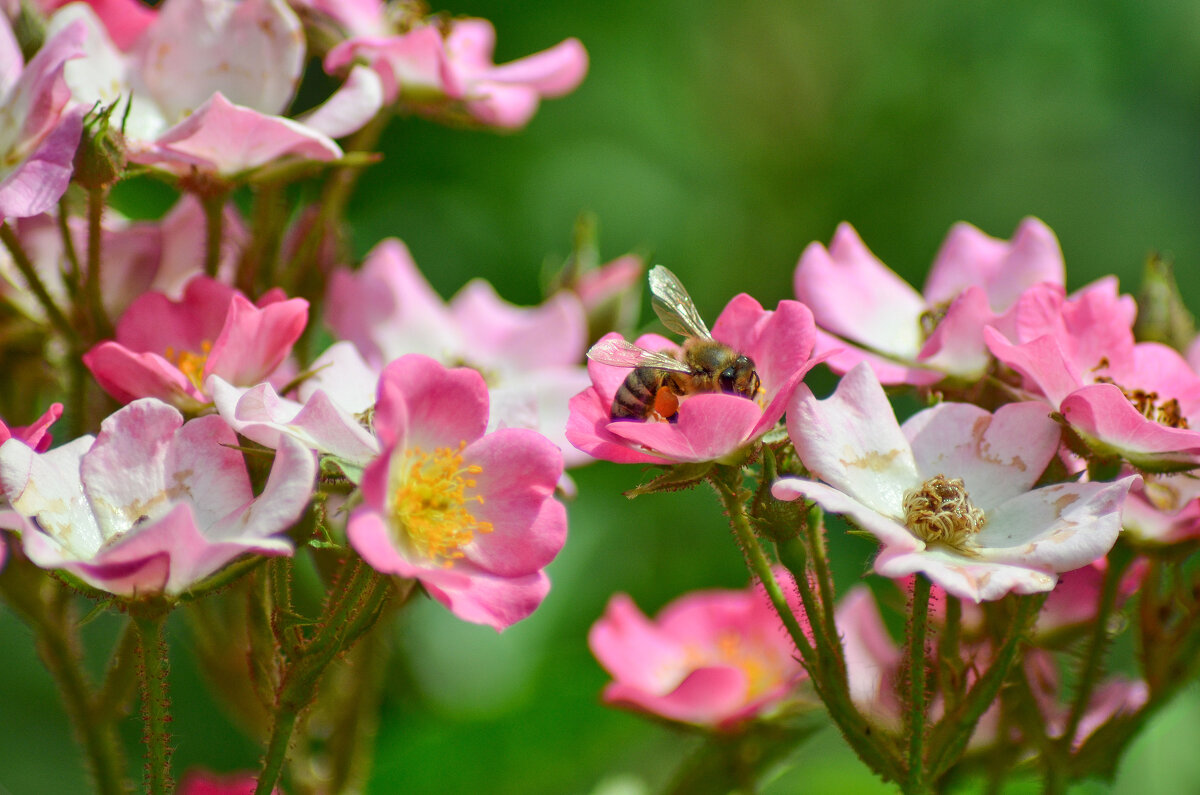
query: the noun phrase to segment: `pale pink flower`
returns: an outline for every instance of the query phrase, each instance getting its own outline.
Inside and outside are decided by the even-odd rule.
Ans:
[[[62,416],[63,406],[59,403],[54,403],[33,423],[27,426],[13,427],[0,420],[0,444],[12,438],[24,443],[36,452],[45,452],[50,446],[53,441],[48,429]]]
[[[1145,476],[1142,485],[1134,488],[1125,503],[1122,514],[1124,531],[1137,544],[1148,547],[1167,546],[1193,540],[1200,537],[1200,479],[1194,473],[1184,473]]]
[[[998,360],[1024,377],[1025,387],[1059,412],[1090,448],[1102,455],[1119,455],[1141,470],[1159,472],[1193,468],[1200,463],[1200,430],[1188,428],[1188,418],[1200,418],[1200,378],[1177,351],[1158,343],[1136,343],[1131,329],[1135,307],[1129,296],[1118,296],[1115,279],[1104,279],[1068,298],[1060,288],[1044,285],[1030,289],[1014,308],[1016,323],[1008,334],[996,329],[985,330],[987,344]]]
[[[366,63],[383,81],[385,102],[415,113],[445,121],[478,124],[501,129],[521,128],[532,118],[542,98],[561,96],[575,90],[587,72],[587,53],[578,39],[570,38],[549,49],[499,66],[492,63],[496,32],[490,22],[482,19],[456,18],[442,26],[428,23],[418,24],[411,29],[391,35],[384,32],[356,33],[332,49],[323,62],[329,73],[342,73],[354,63]],[[379,28],[379,20],[361,13],[354,15],[354,25],[360,29]]]
[[[468,283],[447,303],[427,283],[401,240],[387,239],[373,248],[359,270],[338,269],[331,274],[325,307],[326,324],[341,338],[353,342],[376,372],[393,359],[408,353],[422,353],[449,365],[465,365],[482,372],[488,384],[493,425],[534,428],[558,444],[569,467],[591,460],[568,443],[563,432],[567,422],[569,400],[590,382],[582,362],[587,340],[586,318],[576,297],[562,290],[536,307],[517,307],[501,299],[489,283],[479,278]]]
[[[796,650],[761,586],[740,590],[712,590],[689,593],[667,605],[653,621],[646,617],[626,594],[612,596],[603,616],[591,627],[588,640],[591,651],[614,679],[604,689],[605,702],[673,720],[723,730],[733,729],[740,723],[776,711],[806,674],[796,658]]]
[[[762,387],[753,400],[736,394],[704,393],[682,397],[674,422],[615,420],[610,416],[615,395],[632,369],[589,361],[588,372],[593,385],[572,399],[566,434],[573,445],[596,458],[618,462],[661,464],[718,460],[738,451],[771,429],[783,415],[788,401],[806,372],[818,361],[810,357],[815,335],[810,309],[795,301],[783,300],[774,311],[765,310],[751,297],[743,293],[730,301],[711,330],[713,338],[752,359]],[[639,338],[635,345],[648,350],[678,353],[679,347],[661,336],[650,334]],[[620,335],[610,334],[601,341],[620,339]]]
[[[88,33],[87,55],[66,69],[66,80],[77,103],[90,108],[97,100],[105,105],[119,101],[130,161],[155,165],[188,177],[193,170],[231,179],[285,157],[330,161],[343,154],[330,136],[339,137],[359,127],[377,113],[383,94],[377,78],[358,74],[328,101],[333,107],[317,109],[307,124],[280,116],[292,102],[305,60],[305,45],[299,21],[282,0],[172,0],[149,22],[128,54],[121,52],[91,8],[82,4],[68,4],[49,20],[50,31],[70,23],[86,25]]]
[[[954,225],[938,253],[921,294],[872,255],[850,224],[840,224],[828,249],[815,241],[802,253],[794,277],[797,298],[811,307],[819,330],[816,352],[833,354],[825,361],[835,372],[845,373],[860,361],[868,361],[883,384],[929,385],[948,377],[971,382],[981,377],[990,363],[982,332],[986,325],[999,323],[1024,289],[1039,282],[1064,283],[1064,264],[1055,234],[1037,219],[1028,218],[1020,223],[1010,242],[998,240],[965,223]]]
[[[186,423],[175,408],[147,398],[130,404],[103,421],[98,437],[85,436],[40,455],[15,439],[0,445],[0,482],[19,520],[16,524],[26,556],[42,568],[64,569],[96,588],[127,596],[161,592],[176,597],[244,553],[288,555],[293,544],[283,534],[301,515],[312,492],[316,469],[313,453],[288,440],[279,449],[264,491],[256,497],[234,434],[218,416],[203,417]]]
[[[485,433],[488,423],[488,392],[480,374],[467,368],[447,369],[428,357],[411,353],[389,364],[381,376],[373,423],[383,452],[365,470],[361,484],[363,502],[349,518],[346,537],[366,562],[380,572],[417,579],[430,594],[463,620],[503,629],[533,612],[549,590],[549,581],[542,569],[555,557],[565,541],[566,513],[552,495],[562,471],[562,455],[550,441],[532,430],[507,428]]]
[[[1059,573],[1083,567],[1106,554],[1120,533],[1120,506],[1137,475],[1111,483],[1070,482],[1032,488],[1059,447],[1060,429],[1039,402],[1007,404],[993,415],[971,404],[943,403],[912,416],[901,428],[872,370],[864,362],[845,375],[832,397],[819,401],[802,385],[788,409],[788,430],[797,451],[809,472],[824,483],[784,477],[771,490],[780,500],[811,499],[829,511],[843,515],[876,537],[884,546],[873,566],[880,575],[896,578],[919,572],[954,596],[975,601],[999,599],[1010,592],[1031,593],[1053,589]]]
[[[138,298],[116,324],[116,340],[98,343],[82,359],[103,389],[123,403],[142,397],[157,397],[189,411],[198,411],[212,399],[204,390],[205,379],[214,374],[237,386],[251,386],[270,378],[285,360],[306,325],[308,304],[304,299],[285,299],[278,289],[267,293],[255,305],[239,292],[203,275],[189,281],[179,302],[158,293],[147,293]]]
[[[62,197],[70,181],[75,153],[82,131],[82,110],[68,108],[70,93],[63,76],[66,63],[82,55],[85,32],[81,25],[68,25],[52,34],[26,65],[7,17],[0,14],[0,125],[0,219],[29,217],[46,211]]]

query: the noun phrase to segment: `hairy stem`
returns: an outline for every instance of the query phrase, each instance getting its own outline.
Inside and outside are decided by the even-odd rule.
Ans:
[[[915,792],[925,791],[927,787],[924,755],[926,734],[926,646],[931,588],[931,583],[925,576],[917,575],[915,579],[911,608],[908,657],[910,673],[908,695],[909,706],[907,728],[909,734],[908,759],[908,775],[906,791]]]
[[[156,611],[147,615],[135,616],[142,663],[140,667],[142,708],[144,723],[144,739],[146,746],[146,790],[153,795],[167,795],[173,791],[174,783],[170,774],[170,761],[173,750],[170,746],[169,722],[168,669],[167,647],[163,635],[166,613]]]

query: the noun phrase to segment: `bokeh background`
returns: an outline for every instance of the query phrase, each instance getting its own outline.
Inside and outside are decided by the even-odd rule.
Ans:
[[[579,212],[596,213],[604,259],[639,250],[680,273],[705,317],[713,319],[732,294],[746,290],[768,305],[790,296],[792,270],[806,243],[828,240],[838,222],[848,219],[882,260],[918,284],[950,224],[966,219],[994,236],[1008,237],[1023,216],[1036,214],[1056,230],[1065,253],[1070,288],[1114,272],[1131,291],[1149,251],[1172,255],[1188,302],[1200,309],[1200,4],[1161,0],[1011,0],[996,2],[842,0],[822,3],[783,0],[545,3],[474,0],[444,10],[493,19],[498,32],[497,61],[506,61],[577,35],[589,49],[592,71],[574,96],[546,103],[527,130],[513,136],[450,130],[417,120],[396,121],[381,141],[386,160],[366,173],[349,211],[359,255],[384,236],[400,236],[443,296],[481,275],[517,304],[537,302],[543,263],[562,261]],[[747,575],[712,494],[702,491],[628,499],[620,495],[644,475],[636,468],[598,464],[578,471],[567,547],[549,570],[555,586],[537,614],[502,634],[463,624],[433,603],[417,604],[395,627],[370,793],[624,793],[663,784],[696,740],[598,703],[606,677],[588,653],[585,634],[613,592],[626,591],[649,613],[690,589],[744,586]],[[23,625],[0,607],[0,794],[86,792],[86,778],[64,714]],[[254,767],[258,752],[214,706],[189,655],[190,637],[180,621],[171,624],[178,771],[199,763],[222,771]],[[1163,794],[1200,792],[1200,696],[1194,687],[1156,721],[1127,757],[1113,791]],[[802,748],[767,792],[886,792],[827,729]],[[842,586],[864,576],[872,547],[864,541],[839,540],[835,555]],[[103,617],[86,628],[92,646],[101,646],[111,627]],[[1109,792],[1110,785],[1087,783],[1078,792]],[[136,749],[139,728],[131,721],[127,741]]]

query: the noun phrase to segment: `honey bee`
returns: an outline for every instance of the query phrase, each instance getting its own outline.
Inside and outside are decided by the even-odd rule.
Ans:
[[[684,287],[671,271],[660,265],[650,270],[649,279],[653,308],[665,327],[686,338],[678,355],[646,350],[623,340],[600,341],[587,352],[588,359],[613,366],[634,367],[615,394],[610,413],[612,419],[676,421],[680,398],[690,394],[722,392],[752,398],[760,391],[760,380],[751,358],[714,339]]]

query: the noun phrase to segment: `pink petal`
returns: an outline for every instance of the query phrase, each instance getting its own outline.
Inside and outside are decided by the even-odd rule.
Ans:
[[[299,519],[307,507],[313,492],[317,471],[316,458],[312,452],[290,437],[284,436],[280,440],[267,482],[261,494],[241,507],[238,511],[207,529],[206,534],[211,538],[262,550],[274,550],[279,554],[290,554],[291,542],[282,534]]]
[[[468,496],[483,496],[483,503],[471,511],[478,520],[492,523],[492,532],[478,535],[464,551],[468,560],[483,569],[499,576],[511,577],[528,574],[544,567],[552,561],[564,545],[567,529],[565,508],[553,498],[557,482],[562,473],[562,457],[556,446],[538,433],[522,429],[503,429],[479,438],[463,451],[464,465],[479,465],[482,471],[472,476],[477,484],[468,490]]]
[[[875,373],[878,380],[885,385],[907,384],[914,386],[928,386],[943,379],[944,374],[940,371],[902,364],[888,358],[868,352],[818,328],[813,355],[813,359],[819,359],[835,373],[844,375],[861,362],[866,362]]]
[[[921,362],[948,374],[966,381],[978,380],[984,375],[991,361],[984,339],[983,328],[991,324],[996,317],[988,305],[988,299],[981,288],[970,287],[958,296],[949,307],[946,314],[923,345],[917,358]]]
[[[76,109],[63,115],[62,120],[35,151],[0,182],[0,218],[20,218],[32,216],[49,210],[64,195],[73,171],[73,161],[82,131],[82,109]]]
[[[432,359],[418,354],[410,354],[394,361],[386,367],[380,377],[378,399],[374,416],[374,427],[378,436],[387,447],[397,443],[429,451],[439,448],[457,448],[461,442],[469,443],[479,438],[486,430],[488,418],[488,397],[485,381],[476,371],[465,368],[448,369]]]
[[[630,445],[626,439],[613,433],[609,428],[613,423],[611,416],[611,398],[605,400],[598,393],[595,387],[590,387],[570,400],[566,437],[576,448],[598,459],[624,463],[669,464],[669,459],[650,454]],[[592,362],[589,369],[593,366],[606,367]]]
[[[1192,468],[1200,462],[1200,431],[1165,426],[1143,416],[1129,401],[1117,386],[1110,384],[1092,384],[1075,391],[1062,401],[1060,409],[1068,423],[1091,442],[1104,450],[1117,453],[1134,465],[1154,471],[1167,471]]]
[[[1067,357],[1058,342],[1048,334],[1021,345],[1014,345],[993,328],[984,328],[984,337],[991,353],[1003,364],[1020,374],[1030,385],[1038,389],[1052,406],[1057,406],[1068,395],[1080,387],[1084,382],[1083,376]]]
[[[292,98],[304,65],[305,45],[299,19],[279,0],[244,0],[233,5],[225,0],[197,0],[165,4],[155,23],[137,45],[138,73],[170,124],[181,121],[216,92],[233,103],[264,114],[281,114]]]
[[[428,592],[459,618],[466,621],[490,626],[500,631],[529,616],[542,602],[550,588],[549,578],[542,571],[522,577],[509,578],[478,573],[466,579],[447,576],[446,569],[429,572],[421,580]]]
[[[800,259],[793,279],[797,298],[812,309],[817,324],[828,331],[882,352],[910,359],[915,358],[921,344],[919,316],[926,310],[925,301],[919,294],[871,253],[850,225],[843,223],[837,229],[828,251],[818,243],[809,244]]]
[[[901,551],[924,551],[925,543],[914,536],[902,522],[902,516],[881,513],[863,501],[824,484],[795,478],[782,478],[772,486],[771,493],[777,499],[793,501],[802,497],[816,502],[829,512],[850,517],[859,526],[874,536],[889,549]]]
[[[543,97],[558,97],[574,91],[582,81],[588,70],[588,55],[580,40],[569,38],[548,49],[490,69],[486,74],[486,81],[527,86]]]
[[[205,377],[215,374],[235,384],[248,386],[260,382],[276,369],[289,356],[293,344],[299,339],[307,322],[308,302],[301,298],[272,303],[260,309],[239,294],[234,294],[228,306],[227,315],[220,333],[213,343],[204,368]]]
[[[381,109],[384,102],[384,86],[377,73],[363,66],[353,66],[344,84],[322,104],[299,119],[307,127],[331,138],[342,138],[362,129]]]
[[[762,411],[755,402],[739,396],[722,394],[695,394],[680,402],[677,422],[610,421],[606,426],[607,431],[652,454],[659,455],[672,460],[697,462],[718,460],[740,449],[752,440],[752,434],[762,417]]]
[[[943,403],[914,415],[901,428],[909,439],[919,472],[926,476],[941,474],[963,480],[973,502],[985,511],[1032,488],[1056,453],[1061,433],[1059,425],[1049,417],[1049,408],[1042,402],[1010,403],[999,408],[994,415],[974,405],[962,403]]]
[[[992,238],[970,224],[960,223],[953,227],[936,256],[925,286],[924,295],[931,306],[952,301],[963,290],[973,285],[986,291],[988,306],[996,312],[1003,312],[1013,305],[1025,289],[1042,281],[1062,286],[1065,282],[1065,268],[1060,247],[1054,233],[1040,220],[1030,217],[1021,221],[1010,242]]]
[[[874,564],[875,571],[885,577],[898,578],[921,572],[948,593],[960,598],[976,602],[997,600],[1012,592],[1024,594],[1045,592],[1052,589],[1056,581],[1056,576],[1016,563],[982,562],[944,548],[930,548],[916,553],[888,547],[881,551]]]
[[[500,298],[490,283],[476,278],[461,289],[450,302],[451,316],[464,340],[477,340],[471,347],[471,361],[486,367],[498,363],[508,370],[527,371],[562,365],[574,365],[581,361],[587,339],[587,324],[581,305],[573,295],[561,291],[537,307],[518,307]]]
[[[888,516],[898,515],[904,493],[921,482],[911,448],[896,422],[892,408],[873,373],[867,365],[861,363],[842,379],[833,395],[824,400],[817,400],[805,385],[798,388],[788,412],[788,431],[798,453],[810,472],[835,488],[844,491],[875,511]]]
[[[188,408],[196,408],[206,403],[207,399],[183,373],[157,353],[136,353],[115,342],[102,342],[83,355],[82,360],[101,387],[118,402],[127,403],[142,397],[152,397]]]
[[[284,157],[328,161],[341,157],[342,150],[328,137],[289,119],[267,115],[252,109],[232,104],[218,92],[185,119],[158,138],[152,149],[131,156],[131,160],[145,164],[170,164],[185,171],[192,167],[215,172],[228,178],[265,165]]]
[[[738,715],[747,700],[747,675],[734,666],[707,666],[692,670],[677,687],[668,693],[657,695],[619,681],[611,682],[604,690],[604,700],[610,704],[628,706],[674,720],[703,725],[715,725]]]

